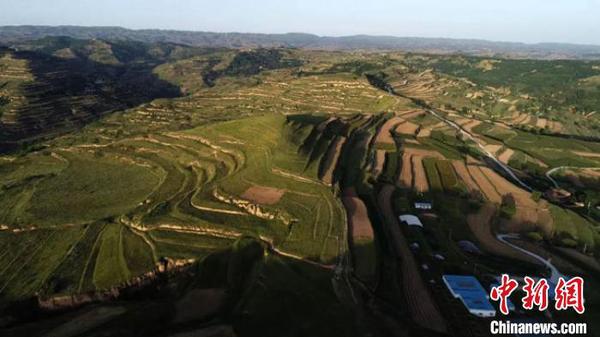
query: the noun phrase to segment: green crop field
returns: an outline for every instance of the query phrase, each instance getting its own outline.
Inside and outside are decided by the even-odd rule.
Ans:
[[[449,161],[437,161],[435,164],[441,180],[444,190],[450,192],[456,190],[459,184],[454,170]]]
[[[423,164],[426,173],[429,186],[433,191],[442,191],[444,186],[440,177],[437,166],[437,160],[432,158],[424,158],[423,160]]]

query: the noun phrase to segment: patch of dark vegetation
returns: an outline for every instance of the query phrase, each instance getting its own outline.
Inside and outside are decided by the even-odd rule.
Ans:
[[[382,90],[386,91],[390,93],[394,93],[394,90],[392,86],[388,83],[387,78],[390,76],[384,72],[380,71],[379,72],[371,73],[366,74],[366,77],[369,83],[373,86]]]
[[[380,62],[371,62],[359,60],[354,60],[346,62],[338,63],[334,64],[329,68],[323,71],[299,71],[296,76],[303,76],[322,75],[344,73],[350,73],[356,76],[361,76],[367,73],[375,73],[384,69],[392,65],[392,61],[387,58]]]
[[[265,70],[271,70],[298,67],[304,63],[300,60],[286,58],[283,51],[276,49],[255,49],[257,50],[239,52],[225,69],[221,70],[211,70],[206,72],[203,77],[204,82],[210,86],[214,86],[216,80],[222,76],[249,76],[256,75]]]

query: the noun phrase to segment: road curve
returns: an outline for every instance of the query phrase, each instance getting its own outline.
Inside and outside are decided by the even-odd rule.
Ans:
[[[447,124],[454,128],[466,136],[474,142],[475,142],[482,152],[489,158],[493,161],[515,181],[529,192],[533,191],[533,189],[516,176],[510,167],[503,163],[493,154],[487,150],[485,148],[473,135],[459,125],[452,121],[447,119],[431,109],[426,109],[426,111]]]
[[[555,285],[558,283],[558,279],[564,275],[554,266],[551,262],[536,254],[510,242],[506,239],[514,238],[515,239],[520,237],[515,234],[499,234],[495,237],[500,241],[523,253],[532,257],[539,261],[543,264],[551,271],[550,282]]]

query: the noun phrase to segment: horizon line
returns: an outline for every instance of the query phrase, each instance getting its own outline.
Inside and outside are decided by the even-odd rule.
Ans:
[[[333,35],[323,35],[314,33],[300,32],[268,33],[263,32],[219,31],[204,30],[184,29],[158,28],[130,28],[118,25],[110,25],[106,26],[98,25],[75,25],[71,24],[49,25],[23,24],[9,24],[7,25],[0,25],[0,29],[8,27],[43,27],[58,28],[62,27],[83,28],[115,28],[133,31],[158,31],[175,32],[198,33],[225,34],[271,35],[290,35],[294,34],[303,35],[308,35],[320,38],[337,38],[360,37],[388,38],[409,39],[452,40],[473,41],[511,44],[532,45],[530,46],[550,44],[595,47],[600,47],[600,44],[547,41],[541,42],[529,42],[502,40],[485,39],[479,38],[455,37],[439,37],[389,35],[369,34]]]

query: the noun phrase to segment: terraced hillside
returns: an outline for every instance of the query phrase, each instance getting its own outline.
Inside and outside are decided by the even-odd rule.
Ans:
[[[3,205],[2,223],[6,226],[3,241],[17,246],[10,250],[2,278],[5,298],[16,298],[39,290],[39,286],[26,291],[21,288],[31,264],[48,259],[48,251],[34,249],[44,245],[39,236],[65,246],[65,250],[52,249],[55,259],[44,267],[50,275],[37,273],[39,283],[59,277],[65,289],[49,289],[50,292],[104,288],[128,279],[152,268],[158,257],[185,258],[198,258],[245,235],[258,236],[284,254],[322,264],[332,264],[339,253],[342,227],[342,208],[329,189],[317,179],[316,170],[305,171],[308,159],[297,154],[298,147],[281,136],[288,127],[283,116],[272,115],[237,120],[180,132],[172,132],[128,139],[102,145],[83,145],[55,148],[48,152],[28,156],[3,163]],[[69,279],[51,273],[65,268],[82,270]],[[291,133],[307,132],[303,130],[287,130]]]
[[[447,274],[474,275],[487,290],[502,273],[524,276],[580,275],[586,277],[586,315],[551,310],[548,316],[516,310],[511,319],[563,322],[584,321],[595,327],[600,299],[593,290],[600,282],[600,222],[597,170],[600,166],[593,97],[569,102],[570,92],[557,80],[544,82],[551,72],[595,76],[596,63],[504,60],[394,53],[346,53],[289,49],[209,50],[178,45],[56,39],[20,43],[21,51],[5,49],[0,62],[2,131],[32,144],[0,156],[0,331],[13,335],[168,335],[174,332],[250,336],[344,335],[401,336],[488,336],[489,320],[470,315],[445,287],[441,277]],[[423,226],[409,225],[405,215],[416,216]],[[164,88],[173,88],[183,95],[171,98]]]

